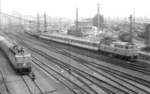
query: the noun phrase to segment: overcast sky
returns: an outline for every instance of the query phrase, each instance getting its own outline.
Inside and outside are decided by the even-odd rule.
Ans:
[[[140,16],[144,17],[145,16],[150,17],[150,0],[0,0],[1,2],[1,6],[2,12],[9,13],[15,13],[19,12],[24,15],[30,15],[34,16],[38,13],[42,14],[44,12],[53,17],[55,16],[59,17],[68,17],[72,19],[75,19],[75,8],[78,7],[79,9],[79,18],[82,18],[91,17],[95,15],[97,11],[97,3],[100,3],[100,7],[101,7],[100,11],[104,16],[115,17],[124,17],[129,16],[129,14],[133,13],[133,10],[135,10],[135,16]]]

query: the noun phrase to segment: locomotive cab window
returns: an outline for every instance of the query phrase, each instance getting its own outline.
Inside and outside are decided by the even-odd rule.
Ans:
[[[11,48],[9,48],[9,51],[15,55],[16,54],[14,50]]]

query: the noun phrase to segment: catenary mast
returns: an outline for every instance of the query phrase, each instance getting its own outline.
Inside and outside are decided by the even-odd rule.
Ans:
[[[98,19],[98,33],[100,29],[100,20],[99,22],[100,18],[100,14],[99,7],[99,3],[97,4],[98,6],[98,11],[97,9],[98,13],[97,15]]]

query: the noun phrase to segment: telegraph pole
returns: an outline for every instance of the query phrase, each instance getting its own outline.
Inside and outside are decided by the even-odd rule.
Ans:
[[[133,9],[133,27],[135,26],[135,10]],[[134,28],[133,29],[134,29]]]
[[[98,14],[97,13],[98,21],[98,33],[100,29],[100,21],[99,23],[100,17],[99,18],[100,14],[99,7],[99,2],[97,5],[98,5],[98,10],[97,8]]]
[[[149,38],[150,34],[150,24],[146,24],[145,28],[146,32],[145,30],[146,34],[145,43],[147,48],[150,48],[150,36]]]
[[[47,30],[47,20],[46,13],[44,13],[44,32],[48,31]]]
[[[32,26],[31,27],[32,23],[32,22],[33,21],[29,20],[29,24],[28,25],[31,32]]]
[[[78,6],[76,9],[76,32],[78,32]]]
[[[132,28],[133,26],[133,31],[135,31],[135,23],[136,25],[135,19],[136,21],[135,16],[135,10],[133,8],[133,24]],[[132,34],[132,36],[133,36],[133,35]]]
[[[133,35],[133,26],[132,28],[133,23],[133,19],[132,15],[129,16],[130,24],[130,43],[132,43]]]
[[[38,13],[37,16],[37,32],[40,33],[40,18]]]
[[[2,13],[1,2],[2,4],[1,0],[0,1],[0,32],[2,29]]]

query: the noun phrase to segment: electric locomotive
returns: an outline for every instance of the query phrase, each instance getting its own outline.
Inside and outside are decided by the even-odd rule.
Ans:
[[[4,53],[6,57],[9,61],[10,64],[16,73],[20,75],[29,74],[31,71],[31,54],[25,51],[24,48],[17,45],[11,42],[4,38],[5,37],[0,36],[0,47],[1,49]]]
[[[129,42],[124,42],[116,41],[114,42],[110,43],[112,44],[100,43],[99,46],[99,50],[100,52],[111,56],[114,57],[120,58],[126,60],[132,60],[133,61],[137,59],[139,55],[138,50],[136,46],[132,44],[127,43]]]

